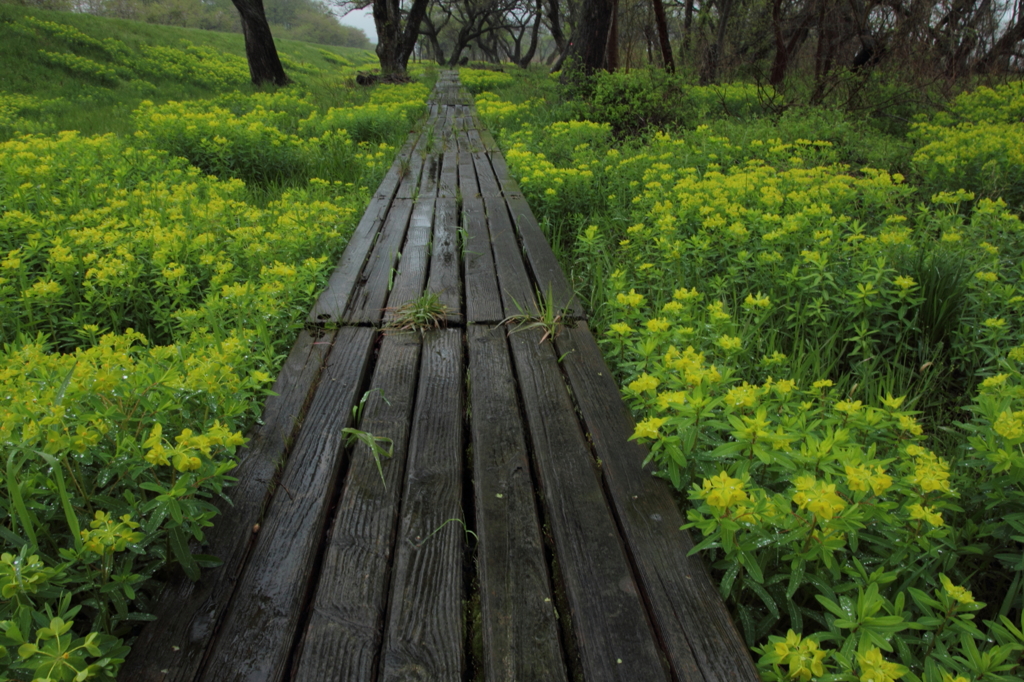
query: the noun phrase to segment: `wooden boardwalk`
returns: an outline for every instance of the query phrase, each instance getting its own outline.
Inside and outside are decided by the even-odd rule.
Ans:
[[[118,679],[222,682],[295,680],[408,681],[755,681],[758,676],[745,646],[697,557],[667,486],[640,468],[647,451],[629,440],[634,425],[569,286],[491,136],[482,128],[454,73],[444,72],[432,96],[427,119],[411,136],[376,193],[284,367],[236,472],[239,481],[208,537],[210,550],[225,560],[194,584],[183,578],[167,587],[157,608],[158,620],[144,629]],[[421,333],[384,330],[398,307],[433,291],[447,307],[447,328]],[[569,323],[552,344],[538,328],[511,332],[506,317],[537,309],[537,292],[549,292]],[[345,447],[343,429],[351,427],[392,440],[393,454],[378,466],[368,446]]]

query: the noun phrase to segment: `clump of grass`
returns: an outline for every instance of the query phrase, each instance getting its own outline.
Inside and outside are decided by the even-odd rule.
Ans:
[[[441,302],[438,293],[429,292],[416,299],[394,310],[394,315],[391,321],[386,325],[385,329],[395,331],[413,331],[422,332],[432,329],[441,329],[445,324],[450,308]]]
[[[540,329],[544,331],[539,342],[540,344],[547,340],[554,340],[565,326],[565,311],[556,306],[552,289],[549,287],[545,295],[541,296],[538,291],[537,302],[537,314],[530,313],[514,300],[515,306],[519,312],[504,319],[501,324],[514,323],[515,327],[511,329],[509,333],[533,329]]]

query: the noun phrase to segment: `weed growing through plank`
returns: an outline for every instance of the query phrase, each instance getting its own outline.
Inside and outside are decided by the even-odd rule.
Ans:
[[[534,315],[525,310],[517,301],[512,300],[519,312],[502,320],[501,324],[513,322],[517,325],[508,333],[538,328],[544,331],[539,343],[556,338],[564,326],[564,310],[557,309],[552,291],[550,287],[543,297],[537,296],[538,308],[538,313]]]
[[[430,292],[396,309],[394,318],[385,328],[396,331],[416,331],[421,332],[431,329],[438,329],[442,327],[449,311],[448,306],[442,303],[438,294]]]
[[[342,429],[344,443],[346,447],[361,443],[368,447],[374,459],[383,484],[386,490],[386,481],[383,473],[382,458],[386,457],[390,458],[393,453],[393,442],[390,438],[377,436],[365,431],[351,427]],[[353,423],[361,423],[362,413],[366,402],[372,391],[366,391],[357,405],[352,407]],[[381,390],[381,399],[388,403]],[[386,444],[386,450],[382,445]]]

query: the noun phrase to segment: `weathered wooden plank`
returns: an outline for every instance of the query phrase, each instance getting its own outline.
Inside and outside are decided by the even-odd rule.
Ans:
[[[500,154],[500,148],[492,134],[483,124],[475,114],[475,106],[474,109],[474,117],[479,131],[479,135],[485,151],[490,152],[496,152]]]
[[[382,309],[387,299],[395,268],[405,237],[414,202],[409,199],[400,199],[396,198],[382,227],[373,250],[357,282],[341,321],[358,324],[363,323],[375,324],[379,322],[383,313]]]
[[[402,518],[395,555],[386,642],[381,658],[382,682],[414,680],[461,680],[464,666],[462,596],[462,557],[465,533],[462,522],[463,408],[464,375],[461,330],[439,330],[424,334],[420,376],[407,464],[407,476],[402,505]]]
[[[332,273],[326,287],[311,310],[307,318],[308,323],[314,325],[328,324],[340,320],[348,304],[361,272],[385,219],[393,197],[388,195],[385,199],[376,195],[371,201],[350,239],[335,269]]]
[[[392,439],[392,456],[381,461],[382,477],[370,449],[362,444],[353,449],[352,460],[343,488],[325,556],[309,623],[305,632],[293,680],[316,682],[329,679],[341,682],[362,682],[375,678],[377,657],[381,649],[390,563],[394,547],[401,493],[403,489],[408,439],[419,364],[420,343],[418,334],[388,334],[381,341],[379,358],[359,428],[375,436]]]
[[[219,500],[216,504],[221,513],[206,534],[207,550],[224,560],[221,566],[203,571],[201,579],[194,583],[182,574],[166,586],[154,611],[157,619],[142,630],[120,672],[120,679],[143,682],[192,680],[224,614],[254,538],[253,527],[261,518],[269,498],[276,469],[284,458],[296,427],[308,405],[334,332],[318,339],[303,330],[291,351],[273,387],[274,394],[267,398],[261,421],[250,431],[248,444],[238,453],[239,465],[231,474],[239,480],[229,491],[232,504]]]
[[[455,141],[451,139],[443,155],[443,159],[440,180],[438,187],[438,198],[457,198],[458,194],[458,153],[455,145]]]
[[[484,679],[495,682],[519,680],[567,681],[538,518],[523,428],[504,329],[472,324],[467,330],[471,384],[473,467],[478,544],[477,557],[483,638]]]
[[[587,682],[668,680],[669,676],[662,665],[659,651],[626,557],[591,454],[576,415],[551,344],[540,344],[540,330],[523,330],[509,336],[532,445],[535,464],[570,609],[571,620],[584,677]]]
[[[418,195],[418,198],[431,198],[436,197],[440,177],[442,161],[443,156],[439,153],[427,154],[422,172]]]
[[[506,316],[521,315],[536,315],[538,310],[534,295],[534,287],[530,280],[509,216],[508,209],[502,197],[484,197],[496,270],[501,293],[504,312]]]
[[[464,134],[458,137],[458,179],[461,196],[466,197],[475,197],[480,195],[480,191],[477,180],[473,157],[467,146],[467,140]]]
[[[501,196],[501,188],[491,165],[487,152],[479,151],[473,153],[474,166],[476,170],[479,186],[479,190],[482,196]]]
[[[427,277],[430,257],[430,243],[432,231],[435,199],[416,200],[412,213],[406,239],[401,251],[401,257],[388,300],[384,318],[385,322],[389,323],[396,319],[399,309],[422,295]]]
[[[420,179],[424,165],[424,157],[419,148],[412,150],[412,153],[405,157],[405,162],[399,167],[400,182],[396,192],[396,198],[409,199],[414,198],[418,191],[420,183]]]
[[[582,306],[573,291],[525,199],[510,197],[506,200],[518,233],[522,241],[524,251],[540,294],[546,298],[550,295],[558,311],[567,316],[581,319],[585,317]]]
[[[629,441],[635,425],[619,395],[618,388],[585,322],[564,331],[557,339],[557,349],[596,452],[602,463],[602,473],[642,587],[656,627],[678,679],[704,679],[710,682],[755,681],[759,679],[748,650],[707,574],[700,557],[687,556],[693,545],[687,531],[679,529],[685,521],[666,485],[641,467],[648,451],[635,441]]]
[[[476,197],[463,199],[463,225],[466,242],[463,250],[465,263],[466,317],[468,323],[499,323],[504,317],[501,299],[491,246],[483,199]]]
[[[491,164],[496,176],[502,191],[506,197],[521,197],[522,193],[520,187],[512,177],[507,165],[506,161],[503,156],[499,151],[491,151],[489,154]]]
[[[462,286],[457,203],[455,199],[439,199],[435,201],[434,216],[434,228],[427,291],[437,293],[441,304],[448,310],[447,319],[449,324],[456,324],[462,321]]]
[[[351,412],[372,357],[374,330],[348,327],[339,329],[310,407],[261,527],[231,604],[199,679],[211,682],[271,682],[283,679],[308,592],[310,574],[322,540],[323,530],[339,472],[343,464],[342,431],[351,422]]]

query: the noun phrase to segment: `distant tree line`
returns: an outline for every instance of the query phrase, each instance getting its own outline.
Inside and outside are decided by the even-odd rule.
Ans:
[[[57,10],[76,11],[97,15],[129,19],[158,24],[234,32],[242,31],[238,12],[231,0],[13,0],[18,4]],[[262,4],[271,30],[276,37],[328,45],[369,49],[373,46],[362,29],[342,25],[327,6],[318,0],[264,0]]]

